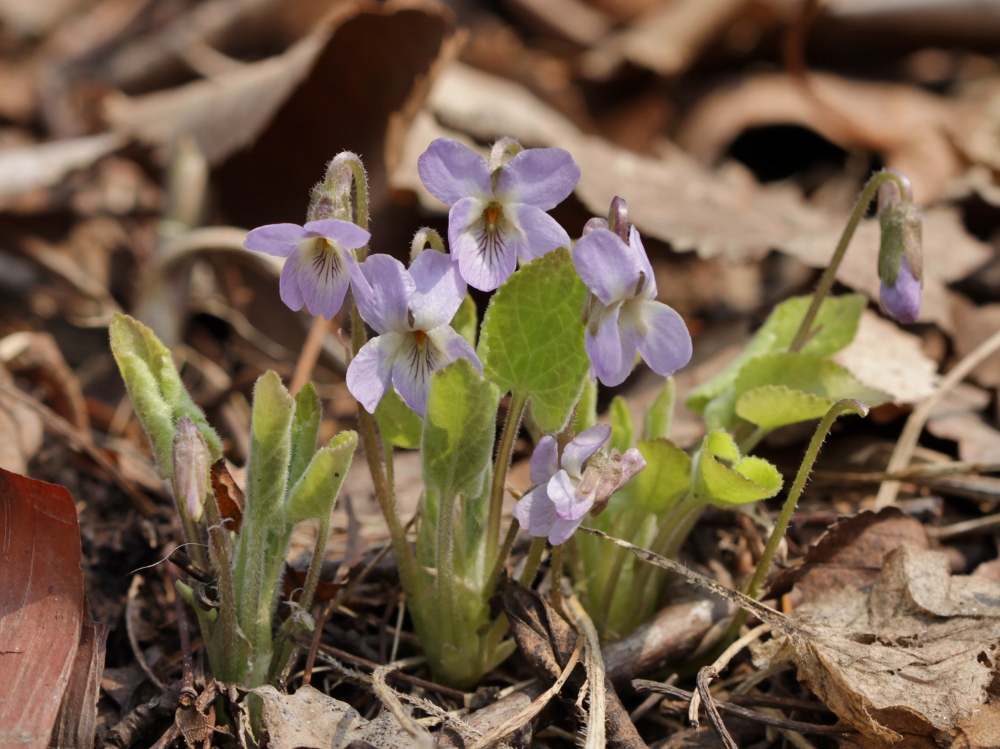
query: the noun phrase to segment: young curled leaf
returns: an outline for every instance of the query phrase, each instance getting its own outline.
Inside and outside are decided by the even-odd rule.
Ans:
[[[335,436],[327,446],[318,450],[301,477],[291,489],[286,506],[286,520],[291,524],[307,519],[328,517],[335,504],[341,487],[352,460],[358,441],[357,433],[353,431],[345,431]]]

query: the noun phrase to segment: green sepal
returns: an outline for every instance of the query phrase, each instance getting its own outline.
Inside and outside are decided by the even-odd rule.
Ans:
[[[109,327],[111,348],[135,410],[151,443],[158,468],[164,478],[169,479],[172,475],[172,451],[177,421],[186,414],[202,434],[209,448],[212,463],[222,457],[222,444],[216,432],[208,425],[203,412],[193,401],[185,388],[169,351],[148,327],[127,315],[114,312]]]
[[[616,395],[612,400],[609,411],[610,423],[612,430],[609,446],[623,453],[635,444],[635,430],[631,413],[625,399],[620,395]]]
[[[419,448],[423,430],[423,419],[418,414],[408,407],[391,385],[376,408],[374,415],[383,439],[390,444],[405,449],[414,449]]]
[[[353,431],[345,431],[335,436],[327,446],[318,450],[297,482],[290,490],[285,509],[285,518],[288,523],[296,523],[307,519],[328,517],[334,507],[343,482],[350,467],[358,441],[358,435]]]
[[[477,341],[478,318],[476,304],[470,293],[467,293],[458,310],[451,321],[450,325],[454,329],[475,349]]]
[[[569,250],[560,248],[528,263],[509,278],[494,294],[486,311],[481,329],[478,353],[486,377],[498,386],[502,394],[511,391],[529,399],[539,428],[546,433],[559,433],[566,425],[581,394],[590,366],[584,346],[584,327],[580,318],[587,290],[575,271]]]
[[[316,450],[322,413],[321,403],[313,383],[307,382],[295,396],[295,405],[291,436],[291,453],[287,483],[288,488],[294,485],[304,473]]]
[[[460,358],[432,374],[422,441],[423,472],[425,485],[438,491],[445,501],[459,495],[474,497],[481,494],[490,468],[496,427],[496,417],[499,400],[499,388],[479,374],[468,358]]]

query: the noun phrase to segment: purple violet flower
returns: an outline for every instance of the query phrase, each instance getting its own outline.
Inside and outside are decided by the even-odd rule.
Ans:
[[[608,386],[620,385],[631,372],[637,350],[653,371],[666,377],[690,361],[693,343],[684,321],[675,310],[655,300],[657,289],[653,272],[637,230],[632,226],[628,244],[609,229],[595,228],[580,239],[573,252],[575,268],[592,293],[584,313],[586,325],[585,346],[592,365],[592,375]]]
[[[295,312],[305,306],[311,315],[332,319],[341,308],[351,278],[350,267],[357,264],[350,250],[362,247],[369,241],[370,233],[351,222],[333,219],[309,221],[304,226],[288,223],[267,225],[251,230],[244,241],[244,247],[249,250],[286,258],[280,277],[279,291],[281,300]]]
[[[900,265],[894,285],[890,286],[885,280],[881,280],[880,293],[880,302],[883,309],[890,317],[903,324],[912,324],[916,322],[920,312],[922,284],[920,280],[914,276],[905,254],[901,259]]]
[[[366,343],[349,365],[346,378],[349,391],[372,414],[391,384],[409,407],[422,416],[426,413],[431,373],[460,357],[468,358],[482,374],[482,366],[471,345],[449,325],[465,297],[466,287],[449,255],[435,251],[424,251],[416,257],[408,270],[396,258],[381,254],[372,255],[352,271],[356,303],[362,318],[380,334]]]
[[[528,262],[558,247],[569,247],[570,240],[565,230],[546,212],[560,203],[572,192],[580,177],[580,169],[567,151],[558,148],[528,149],[522,151],[492,173],[485,159],[469,148],[454,140],[439,137],[418,159],[418,172],[423,183],[432,194],[450,207],[448,237],[452,255],[457,260],[462,277],[473,287],[485,291],[494,290],[514,272],[518,259]]]
[[[599,424],[582,431],[564,448],[560,462],[557,441],[550,435],[543,436],[533,452],[530,463],[530,478],[535,487],[520,499],[514,509],[513,514],[525,531],[536,537],[547,537],[552,546],[562,544],[570,538],[591,510],[603,507],[610,496],[647,465],[638,449],[631,448],[621,455],[615,451],[605,460],[597,460],[595,454],[609,438],[612,430],[608,425]]]

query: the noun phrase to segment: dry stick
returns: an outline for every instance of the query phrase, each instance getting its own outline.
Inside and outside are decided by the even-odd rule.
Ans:
[[[494,728],[468,749],[486,749],[505,736],[517,730],[530,721],[534,719],[559,692],[578,662],[584,645],[584,638],[580,637],[563,670],[558,679],[549,688],[523,709],[513,716]]]
[[[440,694],[463,704],[466,696],[464,692],[397,671],[390,674],[390,678],[406,682],[415,686]],[[367,659],[325,644],[320,642],[319,650],[328,656],[360,666],[374,670],[381,665]]]
[[[865,483],[881,483],[887,481],[905,481],[911,483],[928,483],[940,478],[971,474],[986,474],[1000,472],[1000,462],[975,462],[951,461],[944,463],[933,463],[912,465],[897,471],[854,472],[836,471],[813,471],[813,479],[819,479]]]
[[[709,689],[709,683],[718,673],[711,667],[707,667],[700,670],[696,678],[698,692],[704,705],[705,710],[713,729],[726,749],[739,749],[722,720],[718,709]],[[692,696],[692,704],[694,699]]]
[[[134,611],[137,604],[137,595],[144,578],[140,575],[134,575],[127,594],[126,615],[126,628],[128,640],[134,656],[144,674],[156,688],[162,692],[167,691],[167,687],[154,673],[146,660],[134,628],[132,624]]]
[[[783,718],[778,718],[737,705],[731,702],[715,701],[716,707],[721,711],[749,720],[806,734],[836,736],[849,736],[857,732],[852,729],[846,729],[836,726],[815,725]],[[632,682],[633,687],[638,691],[649,691],[656,692],[688,702],[692,697],[692,693],[672,685],[638,679]]]
[[[132,499],[144,515],[148,517],[155,515],[157,511],[156,505],[129,479],[121,471],[93,441],[90,435],[33,398],[7,383],[0,382],[0,392],[24,405],[37,413],[47,428],[65,438],[78,449],[85,453],[101,468],[109,473],[124,493]]]
[[[175,611],[182,655],[182,684],[179,702],[184,707],[189,707],[198,696],[194,684],[193,662],[189,624],[183,598],[176,590],[176,584],[179,578],[171,565],[167,565],[167,570],[171,585],[175,587],[174,594]]]
[[[593,623],[575,595],[571,593],[565,597],[565,603],[577,629],[584,636],[586,643],[585,664],[589,689],[589,711],[585,749],[604,749],[606,742],[606,677],[599,637]],[[554,585],[561,581],[561,573],[559,581],[553,580]]]
[[[157,722],[173,717],[178,704],[182,681],[178,680],[170,686],[168,690],[136,708],[109,730],[99,745],[99,749],[126,749],[147,734]]]
[[[394,690],[386,684],[386,676],[410,663],[423,662],[422,656],[417,659],[408,659],[395,663],[390,663],[379,667],[374,670],[371,677],[371,685],[375,694],[400,725],[410,736],[414,741],[414,745],[419,749],[432,749],[434,742],[429,731],[415,720],[404,708]]]
[[[323,340],[329,327],[329,321],[321,316],[315,316],[306,339],[298,357],[289,389],[290,393],[294,396],[311,379],[313,370],[317,362],[322,349]]]
[[[986,359],[1000,349],[1000,330],[976,348],[957,364],[944,378],[937,389],[914,409],[906,423],[887,466],[886,471],[890,473],[906,468],[909,464],[921,433],[933,410],[944,397],[973,370]],[[895,503],[900,486],[900,481],[884,481],[876,497],[875,509],[880,510]]]
[[[713,678],[726,669],[731,660],[748,645],[758,639],[772,628],[767,624],[762,624],[752,630],[729,646],[713,663],[701,670],[709,670],[713,672]],[[689,708],[689,721],[696,726],[699,706],[701,700],[701,689],[693,695]]]
[[[316,621],[314,631],[303,672],[302,685],[308,685],[311,683],[311,678],[320,641],[325,623],[333,606],[332,601],[328,601],[321,610],[320,615]]]

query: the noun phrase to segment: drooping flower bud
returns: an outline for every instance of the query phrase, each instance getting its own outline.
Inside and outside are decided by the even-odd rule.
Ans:
[[[415,234],[411,242],[410,262],[412,263],[420,253],[429,247],[434,250],[442,253],[447,254],[447,250],[442,237],[436,230],[428,227],[421,227]]]
[[[173,463],[173,489],[176,500],[193,520],[198,520],[202,514],[204,500],[208,490],[211,459],[208,447],[201,433],[188,416],[182,416],[177,425],[177,432],[173,445],[172,459]]]
[[[879,188],[878,211],[881,230],[881,238],[878,271],[881,282],[880,297],[881,305],[887,314],[901,323],[908,324],[915,322],[919,314],[922,283],[922,221],[919,209],[912,201],[912,191],[909,180],[900,173],[895,172],[903,183],[903,191],[895,180],[888,180]]]

